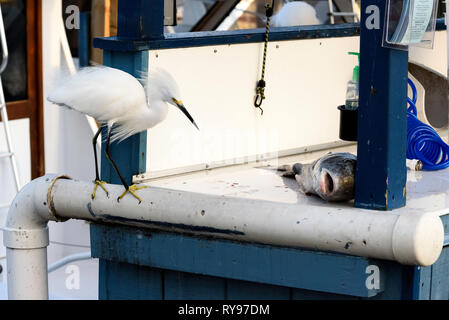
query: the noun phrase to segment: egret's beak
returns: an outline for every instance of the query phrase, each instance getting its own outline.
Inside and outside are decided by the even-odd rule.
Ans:
[[[193,118],[189,113],[181,101],[179,101],[174,98],[172,100],[176,105],[183,113],[192,123],[195,127],[199,130],[199,129]]]

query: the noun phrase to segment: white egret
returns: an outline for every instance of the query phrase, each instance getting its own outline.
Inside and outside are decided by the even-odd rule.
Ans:
[[[88,115],[94,118],[103,126],[107,126],[106,156],[119,176],[122,183],[126,190],[118,199],[119,202],[128,192],[141,202],[141,200],[134,191],[144,188],[135,185],[129,186],[121,174],[110,154],[110,143],[114,141],[121,141],[135,134],[153,127],[165,119],[168,113],[168,104],[177,106],[198,130],[198,127],[192,117],[184,106],[181,100],[178,85],[172,76],[166,70],[155,68],[149,72],[145,90],[141,83],[133,76],[123,71],[107,67],[87,67],[73,75],[56,87],[49,95],[47,99],[51,102]],[[96,142],[101,132],[100,128],[93,139],[96,174],[94,191],[92,196],[94,200],[99,185],[109,196],[108,190],[104,186],[105,182],[100,180],[97,159]]]
[[[315,8],[309,4],[305,2],[301,1],[296,1],[292,2],[289,2],[283,5],[283,7],[273,16],[272,21],[274,27],[283,27],[305,25],[317,25],[321,23],[317,17]]]

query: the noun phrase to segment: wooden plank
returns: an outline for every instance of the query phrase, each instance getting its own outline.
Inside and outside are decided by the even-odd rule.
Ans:
[[[162,300],[163,294],[162,271],[140,266],[110,261],[100,259],[99,264],[99,300],[150,300],[148,299]]]
[[[9,120],[16,120],[26,118],[30,118],[31,116],[31,109],[28,100],[21,100],[19,101],[9,102],[6,104],[8,117]],[[0,123],[2,120],[0,115],[0,117]]]
[[[405,105],[407,96],[408,52],[382,47],[383,29],[384,19],[380,19],[381,29],[368,29],[365,23],[361,23],[360,54],[360,99],[358,113],[358,154],[356,174],[356,182],[355,203],[356,207],[381,210],[390,210],[405,206],[406,198],[406,170],[407,122]],[[376,5],[380,10],[380,17],[385,16],[386,2],[382,0],[375,0],[370,2],[362,2],[362,21],[366,21],[368,16],[366,9],[368,5]]]
[[[28,106],[25,112],[29,114],[30,122],[31,175],[32,179],[42,176],[45,172],[44,137],[43,84],[42,69],[42,2],[40,1],[26,0],[27,42],[27,65],[28,87]]]
[[[157,49],[163,49],[232,44],[264,42],[265,29],[264,28],[246,30],[194,32],[173,34],[166,34],[163,39],[155,40],[135,40],[123,39],[118,37],[98,38],[94,39],[94,47],[108,50],[135,51]],[[270,41],[285,41],[290,40],[313,39],[356,36],[360,35],[360,24],[355,24],[324,25],[314,26],[282,27],[270,30]],[[446,30],[444,19],[438,19],[437,30]]]
[[[44,99],[43,82],[43,63],[36,63],[36,70],[37,96],[35,115],[36,117],[36,135],[34,139],[36,146],[32,152],[34,159],[32,155],[32,177],[33,179],[41,176],[45,174],[44,127]],[[42,26],[42,2],[38,1],[35,8],[36,24],[35,31],[36,29],[36,40],[37,46],[34,58],[37,62],[43,61]]]
[[[110,33],[105,37],[112,36],[116,36],[117,34],[118,19],[117,15],[118,9],[118,0],[110,0],[110,18],[109,22],[110,28]]]
[[[96,37],[110,37],[110,22],[111,6],[110,0],[92,0],[91,9],[90,35],[93,39]],[[100,50],[91,46],[91,43],[89,43],[90,55],[90,60],[96,63],[102,64],[103,58],[103,52]]]
[[[166,34],[164,38],[151,40],[138,40],[126,39],[118,37],[100,38],[94,39],[94,47],[101,48],[106,50],[129,51],[138,51],[156,49],[162,49],[219,45],[264,42],[265,32],[264,28],[253,29],[229,31],[215,31],[195,32],[171,34]],[[337,37],[343,37],[358,36],[360,27],[356,24],[345,24],[343,25],[307,26],[295,27],[280,27],[272,30],[270,34],[270,41],[280,41],[306,39],[315,39]]]
[[[242,243],[226,240],[222,240],[159,232],[154,232],[148,229],[138,229],[120,226],[95,224],[91,226],[91,239],[92,255],[99,258],[156,268],[266,284],[363,297],[372,297],[383,291],[384,281],[382,280],[378,288],[367,288],[366,281],[368,277],[367,268],[372,265],[379,265],[379,277],[383,280],[386,276],[384,266],[386,262],[359,257],[291,248]]]
[[[226,280],[221,278],[178,272],[166,270],[164,273],[164,300],[221,300],[225,299]]]

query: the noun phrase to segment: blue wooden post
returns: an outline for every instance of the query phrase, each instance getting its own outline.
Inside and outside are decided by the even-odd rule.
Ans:
[[[118,36],[115,38],[118,43],[124,40],[135,41],[147,39],[158,39],[163,37],[163,0],[154,1],[134,0],[119,0],[118,7]],[[111,144],[111,154],[128,184],[132,184],[132,176],[146,171],[146,156],[147,132],[142,132],[127,139],[120,143],[115,143]],[[148,51],[129,51],[123,47],[117,46],[115,50],[105,50],[103,56],[103,63],[108,66],[120,69],[138,77],[140,72],[148,72]],[[101,170],[102,180],[112,183],[120,183],[119,178],[107,159],[104,152],[102,152]],[[106,137],[106,129],[103,127],[103,137]],[[105,150],[104,141],[102,150]]]
[[[118,7],[118,36],[109,38],[110,41],[117,44],[107,49],[95,40],[94,46],[104,49],[103,60],[104,65],[116,68],[127,72],[134,76],[139,77],[142,72],[148,72],[148,51],[137,50],[127,44],[148,39],[163,39],[164,0],[153,1],[135,0],[119,0]],[[147,132],[142,132],[131,137],[120,143],[112,143],[111,148],[111,154],[128,184],[132,184],[132,176],[146,171],[146,163]],[[102,180],[112,183],[120,183],[120,179],[106,157],[105,152],[105,139],[103,139],[101,162],[101,172]],[[104,282],[107,276],[103,269],[109,269],[116,265],[112,262],[100,258],[100,282],[99,295],[100,299],[105,298]],[[91,227],[91,235],[94,239],[99,232],[94,223]],[[102,137],[106,137],[106,129],[103,128]],[[125,294],[130,290],[124,290]],[[157,283],[157,276],[155,279],[155,283]]]
[[[144,131],[129,138],[119,143],[112,143],[110,148],[112,157],[116,162],[120,171],[128,184],[132,184],[132,176],[146,171],[146,160],[147,132]],[[146,72],[148,69],[148,52],[124,52],[104,51],[103,60],[103,64],[112,67],[125,71],[137,77],[140,71]],[[102,152],[101,167],[102,180],[112,183],[121,183],[117,174],[106,157],[106,153]],[[102,136],[106,138],[107,136],[106,128],[103,127]],[[106,149],[105,140],[103,139],[102,151]]]
[[[89,65],[89,12],[80,12],[80,28],[78,32],[78,46],[79,66],[81,67],[85,67]]]
[[[162,39],[164,36],[164,0],[119,0],[118,7],[118,28],[117,37],[123,39],[141,40],[158,39]]]
[[[386,4],[386,0],[373,0],[371,1],[362,1],[362,9],[360,49],[361,55],[360,64],[360,97],[358,121],[358,159],[356,175],[356,186],[355,203],[357,207],[382,210],[390,210],[405,206],[406,184],[406,131],[407,127],[406,116],[406,106],[408,63],[408,52],[399,50],[384,48],[382,46],[383,29]],[[380,29],[368,29],[365,23],[368,16],[365,9],[369,5],[376,5],[380,10]]]

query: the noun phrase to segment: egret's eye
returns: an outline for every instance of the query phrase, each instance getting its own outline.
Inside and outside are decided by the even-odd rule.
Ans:
[[[182,101],[180,101],[174,98],[172,98],[172,101],[179,106],[179,105],[183,105]]]

